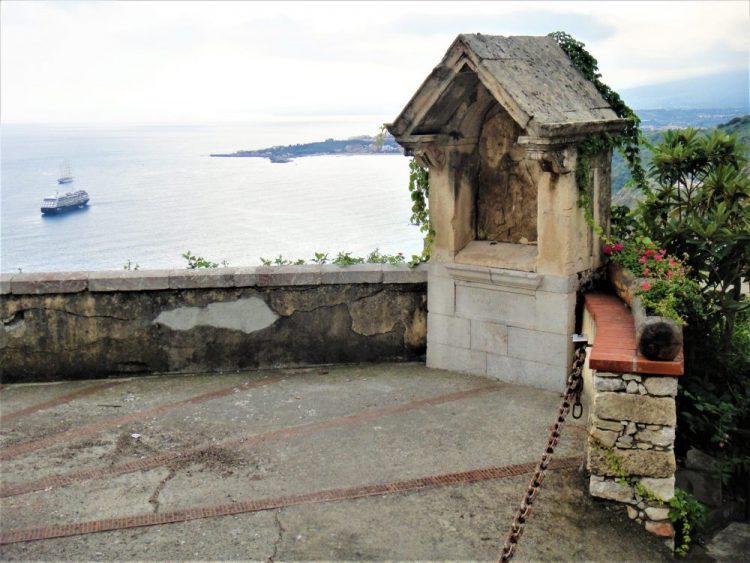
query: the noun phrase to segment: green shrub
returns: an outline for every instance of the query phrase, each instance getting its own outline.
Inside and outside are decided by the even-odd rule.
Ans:
[[[202,257],[194,255],[193,256],[189,250],[182,254],[182,256],[187,262],[186,269],[218,268],[219,264],[214,262],[209,261]],[[226,266],[227,264],[226,262],[222,263]]]
[[[314,257],[309,260],[310,264],[332,264],[342,266],[348,266],[358,264],[370,263],[393,264],[401,264],[405,263],[405,258],[402,253],[392,254],[383,254],[377,248],[364,257],[352,256],[351,252],[340,251],[334,258],[330,259],[327,253],[315,252]],[[273,259],[259,258],[263,266],[284,265],[303,265],[309,263],[303,259],[287,259],[280,255]]]

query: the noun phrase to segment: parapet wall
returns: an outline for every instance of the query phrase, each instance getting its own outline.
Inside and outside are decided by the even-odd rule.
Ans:
[[[399,266],[370,264],[342,267],[325,265],[183,270],[51,273],[0,275],[0,379],[3,383],[102,377],[117,374],[240,370],[254,368],[418,359],[424,354],[426,342],[426,270]]]

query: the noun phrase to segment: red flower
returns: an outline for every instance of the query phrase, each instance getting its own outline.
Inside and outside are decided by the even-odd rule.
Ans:
[[[645,263],[647,261],[647,257],[646,256],[642,256],[639,260],[639,263]]]
[[[620,251],[624,248],[623,247],[622,243],[618,243],[620,242],[616,243],[615,243],[614,247],[613,247],[615,251],[619,252]]]
[[[655,260],[659,261],[663,260],[663,255],[659,254],[656,254],[654,257]]]
[[[612,247],[608,245],[605,245],[602,250],[603,250],[603,253],[607,255],[611,255],[612,253]]]
[[[647,281],[642,284],[642,288],[644,291],[648,291],[649,290],[651,286],[649,282]]]
[[[648,268],[644,268],[643,273],[642,275],[646,276],[650,273],[650,269]]]
[[[667,253],[666,249],[660,249],[659,252],[660,254],[665,255]]]
[[[653,256],[655,253],[655,251],[651,249],[647,249],[649,250],[646,250],[645,255],[647,257]]]
[[[668,262],[670,266],[674,266],[673,267],[678,265],[677,261],[671,258],[670,258]]]

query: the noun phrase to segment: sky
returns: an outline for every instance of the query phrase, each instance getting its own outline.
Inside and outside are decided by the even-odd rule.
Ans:
[[[371,115],[393,120],[460,32],[511,35],[542,35],[562,29],[581,41],[598,60],[605,83],[619,89],[748,68],[750,45],[750,1],[660,2],[191,2],[25,1],[0,1],[0,120],[4,123],[203,123],[248,121],[268,117],[279,118]]]

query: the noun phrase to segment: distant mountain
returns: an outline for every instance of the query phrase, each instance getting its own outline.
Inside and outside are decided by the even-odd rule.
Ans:
[[[730,108],[735,108],[737,113],[747,113],[750,109],[750,93],[748,72],[744,70],[709,75],[669,82],[619,90],[622,97],[629,106],[635,109],[648,109],[661,108],[665,109]]]

